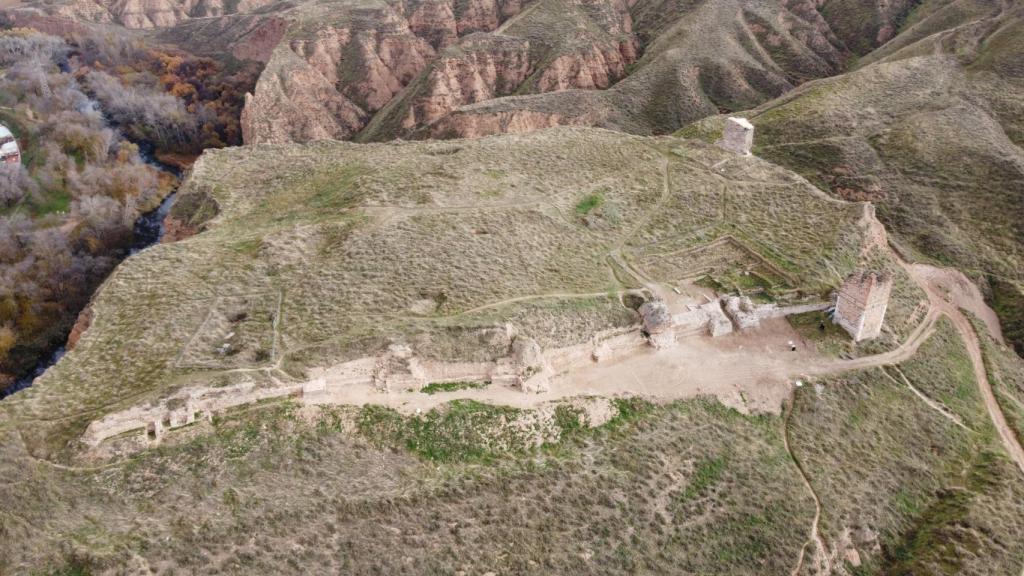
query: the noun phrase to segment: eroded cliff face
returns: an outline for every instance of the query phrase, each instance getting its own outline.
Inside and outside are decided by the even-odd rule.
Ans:
[[[638,44],[637,38],[630,38],[620,42],[617,46],[592,45],[577,53],[563,55],[556,58],[548,65],[537,81],[537,92],[550,92],[574,88],[585,89],[605,89],[626,75],[626,67],[637,60]]]
[[[510,95],[578,89],[606,89],[624,76],[640,54],[640,42],[632,32],[633,23],[626,0],[572,0],[563,9],[547,4],[537,13],[524,13],[521,0],[472,0],[466,3],[449,0],[425,0],[356,11],[342,25],[324,26],[298,35],[288,42],[291,51],[319,73],[315,99],[307,94],[290,94],[289,90],[303,90],[301,85],[288,86],[271,66],[257,87],[245,119],[246,142],[285,142],[312,134],[379,140],[410,136],[460,107]],[[325,83],[332,83],[339,94],[363,112],[340,119],[341,128],[329,125],[318,131],[308,124],[298,129],[291,111],[279,115],[269,103],[290,100],[298,107],[311,100],[322,100]],[[324,106],[308,108],[309,115],[324,118]],[[559,22],[546,26],[554,11]],[[277,127],[276,123],[289,123],[287,128]]]
[[[413,100],[402,123],[402,129],[411,130],[419,126],[429,125],[459,106],[511,94],[522,84],[532,71],[529,55],[529,44],[526,40],[475,34],[460,45],[461,51],[441,56],[426,76],[424,87]]]
[[[425,0],[421,2],[386,4],[352,10],[341,24],[321,26],[311,33],[298,34],[279,48],[248,100],[242,120],[246,143],[301,141],[318,138],[349,138],[364,128],[371,116],[388,104],[419,76],[423,91],[408,110],[402,109],[403,125],[409,127],[432,121],[457,106],[513,92],[529,73],[528,43],[522,40],[469,38],[460,48],[461,52],[438,56],[438,51],[454,45],[460,36],[480,30],[490,31],[523,8],[519,0],[473,0],[465,3],[452,0]]]
[[[218,0],[74,0],[58,7],[53,13],[61,16],[101,23],[113,23],[135,29],[146,29],[171,27],[194,18],[204,18],[217,17],[235,13],[249,13],[269,4],[274,0],[241,0],[237,2]]]
[[[443,135],[469,136],[563,125],[597,125],[647,133],[669,132],[708,114],[753,107],[806,81],[839,73],[853,51],[833,29],[859,13],[876,14],[873,26],[896,21],[906,10],[905,3],[865,8],[845,11],[810,0],[787,0],[758,4],[736,0],[696,3],[682,9],[670,0],[535,0],[526,11],[521,0],[398,0],[369,7],[349,8],[344,19],[330,14],[333,24],[292,23],[286,36],[287,48],[299,59],[286,68],[269,67],[257,87],[244,118],[246,142],[285,142],[327,137],[371,141]],[[578,90],[609,92],[593,99],[573,93]],[[303,82],[288,82],[287,74],[300,74]],[[526,95],[538,96],[505,102],[506,98]],[[492,100],[497,106],[474,106]],[[278,109],[287,101],[292,110]]]
[[[271,5],[270,0],[57,0],[52,8],[26,10],[141,28],[163,27],[157,37],[183,46],[193,41],[213,56],[229,53],[239,59],[269,62],[242,115],[246,142],[288,142],[330,137],[374,141],[444,133],[477,134],[506,126],[517,130],[535,121],[538,128],[554,124],[589,124],[646,133],[667,133],[708,114],[754,107],[804,82],[842,72],[850,58],[893,37],[916,0],[853,0],[844,3],[815,0],[722,0],[680,3],[674,0],[292,0]],[[609,92],[598,97],[582,98],[575,90]],[[536,96],[507,103],[500,100],[526,95]],[[597,110],[578,109],[597,102]],[[492,100],[497,106],[474,106]]]
[[[240,122],[245,143],[250,144],[327,139],[348,139],[363,127],[369,116],[364,110],[336,90],[334,83],[313,66],[295,54],[289,46],[282,44],[274,51],[257,84],[254,94],[247,94]]]

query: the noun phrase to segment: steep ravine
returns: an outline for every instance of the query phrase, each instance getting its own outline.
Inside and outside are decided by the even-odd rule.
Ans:
[[[91,319],[91,307],[87,305],[79,313],[78,318],[63,342],[53,348],[41,357],[30,373],[16,380],[11,386],[0,390],[0,399],[27,388],[50,367],[56,364],[69,348],[73,348],[78,339],[87,328]],[[156,209],[139,216],[133,227],[133,240],[125,255],[126,258],[160,242],[165,232],[164,220],[172,207],[176,196],[176,191],[172,190],[161,202]],[[180,170],[149,159],[151,164],[166,172],[173,173],[180,178]]]

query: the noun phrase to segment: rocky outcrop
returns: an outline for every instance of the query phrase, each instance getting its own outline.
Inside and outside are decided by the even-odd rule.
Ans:
[[[305,141],[329,138],[344,139],[350,137],[365,125],[369,114],[337,91],[332,82],[285,45],[281,45],[274,52],[258,82],[254,94],[247,94],[240,121],[244,143],[251,144],[274,142]]]
[[[513,93],[530,74],[529,43],[524,40],[479,34],[474,34],[461,43],[458,50],[446,54],[435,63],[427,74],[418,93],[414,96],[402,121],[401,129],[408,130],[431,124],[461,105],[474,103]]]
[[[345,97],[369,112],[378,111],[426,67],[436,52],[428,42],[412,33],[407,20],[395,11],[385,8],[363,16],[367,22],[318,30],[313,39],[292,41],[290,45],[294,53],[305,60]]]
[[[68,351],[73,350],[84,333],[91,325],[93,314],[92,306],[90,303],[80,312],[68,336],[65,347]]]
[[[413,33],[407,20],[389,7],[362,14],[363,22],[354,22],[344,26],[328,26],[318,29],[311,37],[295,39],[276,47],[252,95],[247,95],[241,121],[244,142],[248,144],[275,142],[304,141],[328,138],[348,139],[364,127],[371,114],[385,105],[429,64],[435,53],[431,44]]]
[[[528,0],[467,0],[456,3],[457,27],[459,35],[465,35],[473,32],[490,31],[497,29],[499,25],[509,18],[521,12]]]
[[[653,347],[660,348],[671,345],[675,340],[672,317],[665,302],[659,299],[653,299],[643,304],[639,310],[641,318],[643,332]]]
[[[366,128],[360,139],[381,140],[408,135],[434,123],[459,107],[521,92],[545,92],[572,89],[604,89],[623,77],[640,52],[627,5],[621,0],[585,0],[569,8],[594,23],[567,36],[556,32],[539,32],[537,47],[528,39],[534,37],[532,20],[517,22],[515,33],[487,33],[524,8],[521,1],[474,0],[466,3],[441,0],[425,0],[352,11],[351,18],[295,35],[287,47],[308,69],[284,54],[276,54],[247,104],[242,123],[245,143],[302,141],[319,138],[350,138]],[[499,120],[498,125],[513,125],[525,130],[536,128],[539,118]],[[541,122],[544,126],[564,123],[553,116]],[[303,82],[288,82],[290,74],[301,77]],[[278,104],[290,102],[288,111]]]
[[[178,218],[171,214],[168,214],[163,221],[164,233],[160,239],[160,243],[173,243],[190,237],[198,233],[199,229]]]
[[[281,18],[272,17],[264,19],[254,19],[240,39],[232,44],[231,52],[234,57],[243,60],[251,60],[261,62],[267,62],[287,30],[287,21]]]
[[[559,56],[548,65],[537,81],[537,92],[550,92],[574,88],[583,89],[607,89],[617,80],[625,76],[627,67],[637,60],[638,42],[635,38],[631,37],[614,46],[605,46],[591,45],[581,52]]]
[[[522,0],[394,0],[385,4],[342,8],[340,13],[320,9],[318,21],[305,11],[289,32],[288,48],[307,65],[281,69],[270,66],[256,89],[245,117],[246,142],[287,142],[329,137],[373,141],[415,137],[470,137],[566,125],[598,126],[645,134],[669,132],[717,111],[750,108],[807,80],[840,72],[849,54],[832,28],[848,10],[823,11],[814,1],[792,0],[755,4],[732,1],[696,4],[681,10],[668,0],[573,0],[566,3],[538,0],[524,13]],[[604,91],[607,96],[580,96],[581,91]],[[287,84],[287,74],[298,74],[304,81]],[[533,94],[559,94],[550,98],[516,98]],[[289,110],[275,104],[290,102]]]
[[[408,16],[409,26],[413,33],[429,42],[433,48],[440,49],[453,44],[459,37],[458,23],[455,16],[453,3],[449,0],[425,0],[414,8]]]
[[[562,125],[600,126],[643,134],[669,133],[695,120],[721,111],[751,108],[806,81],[839,73],[851,56],[888,39],[915,0],[854,0],[842,5],[811,0],[777,0],[755,3],[731,0],[679,4],[671,0],[387,0],[371,3],[328,3],[316,0],[268,5],[269,0],[62,0],[54,7],[35,11],[136,28],[165,28],[157,37],[183,46],[193,42],[204,47],[197,52],[270,63],[248,102],[242,129],[247,143],[302,141],[323,138],[371,140],[432,136],[473,136]],[[552,98],[503,101],[497,106],[466,108],[475,104],[529,94],[560,94]],[[580,97],[580,90],[611,92],[606,98]]]

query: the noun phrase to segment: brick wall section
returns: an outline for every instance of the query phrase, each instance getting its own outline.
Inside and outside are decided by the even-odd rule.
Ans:
[[[891,274],[871,271],[858,271],[847,277],[837,294],[835,317],[835,322],[847,330],[856,341],[874,338],[880,334],[893,282]]]

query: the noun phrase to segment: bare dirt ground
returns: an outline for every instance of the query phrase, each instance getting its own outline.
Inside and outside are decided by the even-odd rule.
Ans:
[[[965,310],[976,316],[983,321],[990,335],[998,342],[1004,342],[998,317],[992,309],[985,303],[984,298],[976,284],[972,282],[960,271],[950,268],[939,268],[924,264],[910,264],[908,270],[926,290],[930,289],[944,301],[952,304],[957,308]]]
[[[706,395],[716,397],[725,404],[742,412],[779,412],[792,387],[791,375],[820,357],[809,346],[799,344],[796,352],[790,351],[788,341],[803,343],[799,336],[782,318],[763,322],[761,328],[713,339],[699,334],[684,338],[668,349],[653,349],[642,344],[607,361],[596,363],[589,360],[558,367],[547,392],[531,394],[500,386],[432,394],[398,391],[382,393],[370,386],[351,386],[331,396],[328,402],[343,404],[383,404],[406,413],[429,409],[455,399],[468,399],[523,408],[533,407],[546,402],[579,396],[641,396],[664,402]]]
[[[527,395],[518,390],[497,386],[428,395],[417,391],[380,392],[368,385],[354,385],[332,395],[326,402],[344,404],[383,404],[406,413],[429,409],[455,399],[468,399],[525,408],[556,400],[578,396],[640,396],[664,402],[701,396],[714,396],[724,404],[745,413],[754,412],[779,414],[794,385],[802,378],[897,363],[911,357],[931,333],[939,314],[934,310],[927,314],[908,340],[896,349],[886,353],[849,360],[838,360],[822,356],[783,319],[765,320],[760,327],[712,339],[702,334],[682,338],[670,347],[659,349],[644,346],[639,337],[635,346],[599,363],[584,358],[557,367],[547,392]],[[659,289],[675,309],[694,297]],[[798,346],[796,351],[790,351],[790,341]]]

